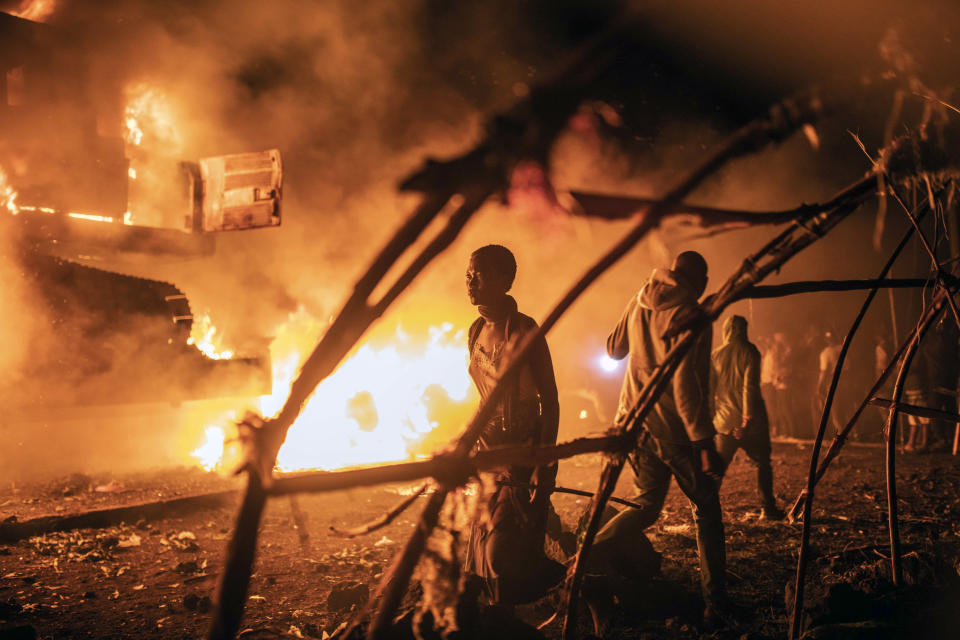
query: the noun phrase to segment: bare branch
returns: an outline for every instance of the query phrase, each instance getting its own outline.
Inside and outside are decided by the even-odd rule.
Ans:
[[[340,537],[351,538],[369,534],[388,525],[414,503],[426,490],[430,483],[423,483],[408,496],[397,505],[378,518],[363,525],[348,529],[340,529],[330,525],[330,532],[335,535]]]

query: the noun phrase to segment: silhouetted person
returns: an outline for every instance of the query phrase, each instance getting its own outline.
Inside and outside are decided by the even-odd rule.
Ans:
[[[764,354],[763,365],[765,376],[769,381],[771,408],[773,416],[773,425],[778,435],[788,437],[796,437],[797,433],[792,414],[793,400],[791,396],[791,387],[788,383],[788,363],[791,358],[792,351],[783,332],[775,332],[773,338],[772,343],[768,351]]]
[[[723,324],[723,345],[713,352],[712,358],[714,379],[714,425],[718,433],[716,437],[718,451],[725,464],[729,465],[738,450],[742,448],[757,469],[758,492],[761,500],[762,519],[781,520],[785,514],[777,508],[773,488],[773,472],[771,462],[771,447],[768,416],[760,387],[761,356],[759,350],[748,340],[746,319],[738,315],[732,315]]]
[[[824,332],[824,343],[819,355],[818,361],[819,371],[817,381],[817,395],[819,412],[815,413],[818,427],[834,372],[839,360],[839,355],[841,351],[841,346],[830,330]],[[829,423],[833,426],[835,434],[839,433],[842,428],[838,414],[842,411],[843,403],[839,394],[835,393],[833,404],[830,414]]]
[[[556,465],[535,468],[514,466],[499,475],[500,485],[489,501],[490,523],[473,528],[466,570],[483,578],[492,602],[505,605],[519,604],[537,599],[564,576],[563,567],[544,556],[544,537],[551,492],[555,485]],[[510,358],[510,351],[539,328],[534,320],[518,311],[517,303],[508,293],[515,278],[517,266],[513,254],[502,245],[486,245],[472,254],[465,276],[470,302],[478,307],[480,316],[469,329],[469,372],[482,398],[487,398],[501,376]],[[552,362],[546,340],[540,337],[519,375],[498,404],[478,443],[479,448],[533,443],[556,444],[559,415],[558,398]],[[538,488],[532,492],[518,484],[535,483]]]
[[[958,345],[956,328],[952,318],[944,315],[925,335],[910,366],[906,380],[905,399],[907,403],[955,413],[957,408],[958,358]],[[915,416],[907,414],[909,429],[905,450],[909,452],[940,452],[948,450],[953,433],[953,426],[944,421]]]
[[[612,558],[623,557],[628,563],[631,542],[659,518],[672,477],[691,503],[697,530],[702,592],[707,606],[705,617],[714,619],[727,605],[725,582],[725,541],[718,490],[724,467],[715,447],[709,386],[711,331],[708,327],[698,337],[677,368],[669,385],[644,420],[645,435],[631,457],[637,491],[633,498],[643,509],[626,509],[610,520],[597,536],[596,552]],[[707,264],[699,253],[687,251],[677,257],[671,270],[656,269],[637,295],[630,300],[607,342],[607,354],[614,359],[628,358],[618,409],[617,422],[622,422],[637,402],[642,390],[677,339],[666,339],[662,337],[676,315],[695,311],[707,282]]]

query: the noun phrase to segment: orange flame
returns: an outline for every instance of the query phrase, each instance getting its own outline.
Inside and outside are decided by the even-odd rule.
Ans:
[[[233,358],[233,351],[221,348],[223,336],[218,336],[218,329],[213,325],[209,314],[202,314],[194,317],[190,335],[186,343],[195,347],[209,358],[217,360]]]
[[[56,0],[23,0],[15,11],[9,12],[13,15],[21,18],[38,22],[45,22],[52,14],[56,8]]]
[[[182,145],[182,139],[175,121],[173,104],[167,95],[160,90],[145,83],[139,83],[126,88],[127,103],[125,109],[124,125],[125,125],[124,139],[127,144],[137,147],[143,145],[161,144],[174,149],[179,149]]]
[[[15,216],[19,213],[19,209],[16,203],[17,193],[8,182],[6,175],[2,169],[0,169],[0,205]]]
[[[318,387],[289,431],[276,461],[280,470],[331,469],[409,459],[425,452],[436,442],[445,442],[469,417],[478,400],[467,371],[468,357],[464,330],[457,330],[452,323],[444,323],[416,336],[398,327],[389,343],[369,341],[358,348]],[[259,409],[264,416],[276,415],[286,399],[303,359],[311,351],[323,326],[301,311],[292,315],[271,346],[274,371],[274,393],[259,399]],[[224,450],[213,443],[223,440],[224,429],[217,427],[205,430],[206,442],[191,454],[206,468],[215,467]]]

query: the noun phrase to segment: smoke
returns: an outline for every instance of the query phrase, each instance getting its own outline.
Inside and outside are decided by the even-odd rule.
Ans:
[[[88,52],[89,103],[121,137],[125,100],[144,87],[163,103],[168,135],[145,140],[142,152],[168,168],[174,161],[278,147],[284,159],[284,218],[281,228],[218,234],[215,255],[184,260],[116,261],[102,266],[175,284],[189,296],[194,314],[208,313],[227,345],[239,353],[263,346],[299,308],[323,322],[334,315],[360,273],[416,203],[417,197],[397,194],[396,185],[427,158],[461,153],[481,137],[482,123],[556,68],[557,61],[613,20],[626,3],[531,2],[323,2],[176,2],[61,0],[46,22],[64,34],[64,44]],[[832,73],[860,72],[860,65],[876,64],[876,45],[887,26],[906,22],[890,6],[864,2],[806,4],[802,10],[753,1],[705,9],[700,3],[641,3],[640,59],[617,67],[610,82],[555,146],[550,161],[554,188],[658,196],[714,144],[774,100]],[[489,202],[448,252],[435,261],[371,334],[387,340],[398,324],[469,324],[474,314],[463,296],[462,274],[471,249],[494,241],[512,247],[520,261],[515,293],[523,311],[539,319],[591,263],[628,228],[628,224],[565,218],[545,203],[514,201],[512,206]],[[691,242],[674,229],[655,233],[591,289],[557,327],[550,340],[562,389],[614,401],[618,379],[598,377],[594,364],[609,328],[651,269],[686,247],[702,251],[710,263],[712,286],[720,283],[750,248],[758,247],[774,231],[756,230]],[[825,198],[867,168],[843,130],[862,123],[849,117],[820,129],[825,149],[814,150],[801,138],[732,166],[697,192],[691,200],[716,206],[771,209]],[[866,210],[784,271],[783,280],[830,276],[869,276],[878,260],[861,236],[872,215]],[[730,309],[751,319],[754,336],[785,328],[797,331],[820,315],[815,305],[765,302]],[[136,179],[155,182],[147,195],[154,212],[143,216],[174,224],[178,194],[159,168]],[[83,148],[72,132],[39,127],[36,135],[54,144]],[[915,23],[927,27],[942,5],[933,1],[917,10]],[[19,343],[4,348],[4,365],[24,358]],[[843,312],[855,303],[855,297],[836,294],[829,302]],[[4,287],[3,294],[17,300],[30,292]],[[6,265],[1,280],[15,282],[14,267]],[[888,105],[875,106],[881,123]],[[24,323],[9,314],[4,323]]]

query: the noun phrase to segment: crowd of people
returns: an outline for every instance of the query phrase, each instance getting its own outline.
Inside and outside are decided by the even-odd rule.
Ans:
[[[642,436],[630,457],[636,489],[632,500],[638,508],[627,508],[607,522],[596,538],[595,555],[615,560],[608,565],[627,572],[631,564],[630,551],[659,516],[673,478],[693,506],[706,617],[715,616],[727,607],[725,542],[719,488],[726,467],[740,448],[756,466],[763,518],[783,518],[774,500],[769,421],[761,391],[762,363],[759,350],[748,341],[746,319],[734,315],[725,322],[723,345],[711,355],[711,330],[704,330],[680,363],[668,388],[644,420]],[[512,467],[499,474],[497,490],[489,498],[487,519],[472,529],[465,571],[482,582],[492,603],[508,607],[535,599],[564,576],[563,568],[547,558],[542,550],[551,507],[549,496],[555,484],[556,465],[538,468]],[[675,341],[662,337],[677,314],[695,311],[707,284],[707,263],[699,253],[683,252],[670,269],[656,269],[640,291],[630,299],[606,344],[609,357],[627,361],[616,420],[623,427],[644,387]],[[499,245],[488,245],[472,253],[466,275],[467,292],[480,315],[469,330],[469,372],[482,398],[487,399],[500,377],[510,349],[538,327],[532,318],[521,313],[509,293],[518,269],[512,252]],[[527,443],[551,444],[556,441],[559,415],[556,385],[549,348],[541,337],[518,376],[501,397],[477,447]]]
[[[760,519],[779,520],[785,516],[776,503],[771,455],[771,426],[779,436],[806,438],[813,436],[841,348],[836,335],[810,327],[799,342],[778,331],[760,349],[749,340],[747,319],[733,314],[723,322],[721,346],[711,352],[712,329],[703,329],[677,367],[671,381],[643,421],[641,435],[629,458],[634,477],[633,507],[621,510],[599,530],[593,550],[594,566],[627,578],[640,574],[645,529],[658,521],[672,478],[690,502],[695,522],[705,620],[723,620],[730,607],[725,584],[726,568],[725,538],[719,490],[726,468],[740,449],[756,468]],[[556,481],[556,467],[512,467],[499,474],[497,488],[487,503],[489,517],[473,528],[464,572],[482,583],[492,604],[507,607],[537,599],[564,576],[564,567],[546,557],[543,548],[549,519],[557,520],[549,500]],[[627,361],[614,424],[624,428],[655,370],[678,339],[663,337],[678,314],[696,314],[708,280],[708,266],[702,255],[689,250],[678,255],[670,269],[655,269],[639,291],[631,296],[605,345],[610,358]],[[510,350],[538,328],[533,319],[521,313],[509,293],[518,269],[514,255],[502,245],[487,245],[472,253],[466,275],[468,294],[480,315],[469,330],[469,372],[483,400],[489,396],[500,378]],[[481,448],[512,444],[554,444],[558,433],[559,409],[552,360],[546,341],[540,337],[520,373],[506,389],[477,445]],[[959,359],[940,357],[945,349],[957,350],[957,336],[951,323],[940,322],[923,343],[907,382],[906,402],[955,412]],[[908,451],[943,449],[946,442],[945,426],[928,419],[910,416]],[[877,367],[885,368],[891,351],[884,341],[877,341]],[[836,432],[842,427],[835,417],[832,424]]]

